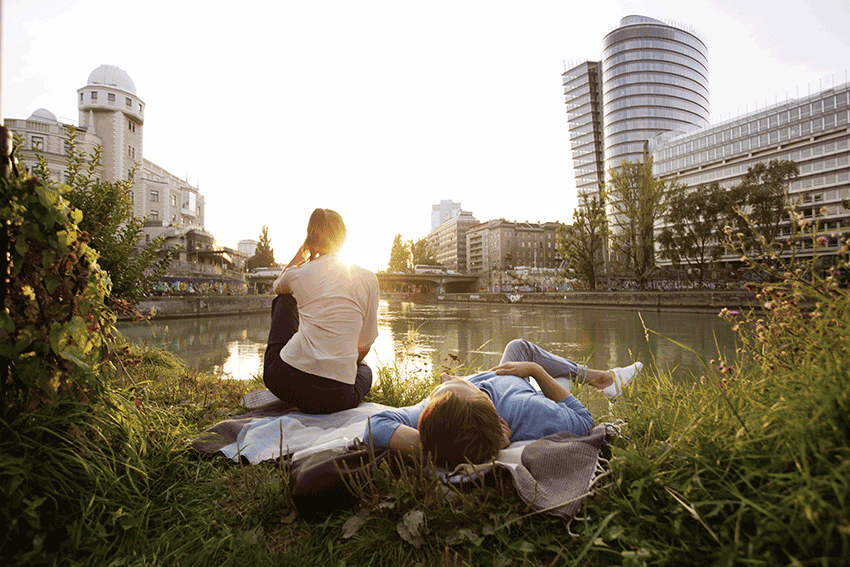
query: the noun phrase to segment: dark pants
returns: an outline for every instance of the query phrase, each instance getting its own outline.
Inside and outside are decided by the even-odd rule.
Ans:
[[[306,373],[291,366],[281,359],[280,352],[296,332],[299,324],[298,311],[295,299],[289,293],[275,296],[272,304],[270,330],[264,358],[264,383],[269,390],[281,400],[294,405],[302,412],[312,414],[326,414],[359,406],[372,384],[372,372],[369,366],[362,362],[358,362],[355,383],[351,385]]]

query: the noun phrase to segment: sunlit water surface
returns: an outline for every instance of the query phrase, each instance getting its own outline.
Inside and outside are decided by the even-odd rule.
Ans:
[[[504,344],[515,338],[526,338],[551,351],[601,369],[629,364],[635,359],[671,372],[680,379],[691,380],[704,372],[699,359],[717,358],[718,350],[730,355],[734,350],[734,336],[727,323],[715,315],[704,314],[603,309],[583,309],[496,304],[418,303],[382,300],[379,309],[379,336],[366,360],[374,368],[380,364],[407,363],[407,368],[429,373],[434,367],[463,365],[470,369],[486,369],[498,364]],[[118,328],[125,336],[148,346],[158,346],[176,354],[189,366],[224,377],[247,379],[260,373],[268,330],[268,314],[246,314],[235,316],[176,319],[139,323],[119,323]]]

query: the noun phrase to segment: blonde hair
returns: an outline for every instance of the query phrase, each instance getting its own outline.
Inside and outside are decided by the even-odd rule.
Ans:
[[[346,237],[346,228],[341,216],[337,212],[330,209],[317,208],[312,213],[308,223],[305,243],[312,259],[337,250],[344,244]]]
[[[477,464],[488,462],[495,457],[503,440],[503,432],[499,416],[485,394],[471,399],[465,399],[453,392],[446,392],[431,399],[422,412],[417,425],[424,454],[432,456],[436,464],[445,466],[450,470],[463,463],[470,462]]]

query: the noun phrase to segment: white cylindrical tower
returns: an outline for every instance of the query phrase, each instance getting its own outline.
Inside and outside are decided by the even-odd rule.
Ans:
[[[602,74],[603,152],[607,168],[617,168],[624,159],[633,162],[642,161],[645,143],[659,133],[671,131],[688,131],[695,127],[706,128],[710,121],[708,49],[705,42],[693,27],[668,23],[644,16],[627,16],[620,21],[618,27],[603,38]]]

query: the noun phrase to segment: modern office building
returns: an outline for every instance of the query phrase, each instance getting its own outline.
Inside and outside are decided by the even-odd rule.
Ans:
[[[602,42],[602,60],[597,62],[586,61],[573,66],[562,75],[569,122],[571,143],[577,188],[581,192],[596,193],[608,170],[619,167],[623,160],[634,162],[643,160],[646,143],[660,133],[671,131],[684,132],[708,126],[710,120],[708,54],[706,43],[694,28],[681,24],[664,22],[643,16],[632,15],[622,19],[617,27],[606,35]]]
[[[609,171],[624,160],[642,161],[645,153],[652,158],[654,175],[666,181],[676,178],[688,187],[716,181],[727,188],[737,184],[750,166],[775,159],[794,160],[800,167],[800,178],[789,184],[789,196],[798,203],[807,218],[825,213],[820,226],[830,246],[837,248],[836,235],[850,227],[850,213],[841,203],[850,196],[848,149],[848,84],[840,85],[799,97],[714,125],[709,124],[708,51],[701,34],[689,26],[664,22],[641,16],[627,16],[602,40],[602,61],[574,64],[563,75],[576,184],[579,193],[595,193]]]
[[[451,218],[455,217],[461,212],[461,203],[456,203],[451,200],[441,200],[439,204],[432,205],[431,220],[431,231],[433,231],[439,226]]]
[[[479,224],[478,220],[469,211],[459,210],[457,215],[453,216],[438,226],[428,234],[427,239],[428,244],[431,249],[438,264],[460,273],[466,273],[467,260],[466,255],[467,250],[466,233],[469,227]]]
[[[675,178],[690,187],[716,182],[726,189],[737,184],[750,167],[760,162],[766,163],[772,160],[791,160],[798,164],[800,176],[789,184],[788,191],[790,199],[797,203],[801,213],[808,219],[820,218],[820,229],[830,250],[837,251],[839,245],[837,236],[850,230],[850,211],[843,206],[843,201],[850,199],[850,84],[845,83],[813,94],[790,100],[687,134],[670,133],[658,136],[650,142],[649,149],[654,161],[653,172],[656,177],[667,180]],[[790,225],[783,228],[784,235],[790,233]]]
[[[214,236],[204,229],[205,201],[199,189],[143,157],[145,103],[138,97],[134,82],[126,72],[115,66],[102,65],[89,74],[86,85],[78,90],[78,124],[76,128],[77,151],[90,156],[97,145],[103,148],[100,163],[94,170],[95,178],[106,182],[126,180],[134,174],[131,194],[133,215],[147,219],[144,228],[146,242],[163,235],[168,245],[181,245],[184,249],[170,269],[182,275],[217,275],[239,271],[242,254],[233,254],[216,245]],[[68,124],[61,123],[49,110],[39,109],[25,120],[5,119],[5,126],[22,138],[21,157],[24,167],[31,168],[35,166],[37,150],[46,158],[52,180],[67,182],[66,161],[69,149]]]
[[[239,241],[237,245],[239,252],[243,253],[247,258],[251,257],[255,254],[258,241],[251,239],[244,239]]]

